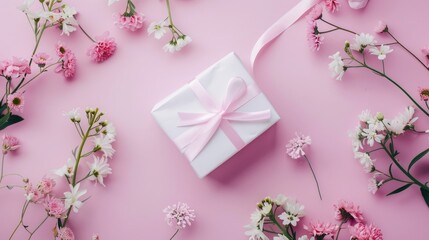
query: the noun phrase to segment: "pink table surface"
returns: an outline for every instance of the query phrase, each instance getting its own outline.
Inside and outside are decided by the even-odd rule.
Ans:
[[[68,44],[75,52],[79,60],[78,74],[74,80],[67,81],[51,72],[27,89],[24,122],[2,131],[18,137],[23,145],[17,154],[7,157],[6,172],[18,172],[36,181],[52,169],[62,166],[79,140],[73,127],[61,114],[74,107],[99,106],[117,129],[116,155],[111,162],[114,174],[107,178],[106,187],[85,185],[92,197],[70,221],[78,240],[89,239],[92,233],[99,233],[103,240],[124,239],[168,239],[174,231],[164,221],[163,208],[178,201],[187,202],[197,212],[197,220],[192,227],[180,233],[176,238],[190,240],[245,239],[243,225],[247,224],[257,202],[266,196],[274,196],[281,193],[295,198],[305,205],[307,216],[302,221],[307,222],[311,219],[334,222],[332,204],[340,199],[350,200],[360,205],[368,221],[374,223],[382,229],[386,239],[427,239],[429,212],[417,188],[411,188],[405,193],[389,197],[383,196],[398,185],[390,185],[374,196],[367,191],[368,175],[364,173],[352,152],[348,132],[357,125],[357,116],[362,110],[381,111],[391,118],[411,103],[395,88],[384,80],[366,71],[348,71],[342,82],[333,80],[327,67],[329,55],[343,48],[343,42],[353,36],[342,34],[328,35],[321,50],[315,53],[308,48],[305,35],[305,21],[300,21],[262,52],[256,66],[254,75],[257,82],[276,108],[282,120],[203,180],[198,179],[188,163],[151,117],[150,111],[154,104],[190,80],[201,71],[231,51],[235,51],[249,68],[249,56],[253,45],[261,33],[298,1],[192,0],[172,0],[173,14],[178,26],[193,38],[193,43],[175,55],[164,53],[161,48],[167,39],[159,41],[147,36],[146,32],[130,33],[113,26],[112,13],[124,9],[124,0],[108,9],[104,0],[94,1],[69,1],[80,13],[79,20],[93,36],[109,30],[118,42],[118,50],[112,58],[101,64],[92,63],[85,53],[90,43],[80,31],[70,37],[60,36],[57,31],[49,31],[44,38],[40,49],[53,54],[53,45],[60,39]],[[366,9],[358,11],[351,10],[344,0],[340,13],[326,16],[344,26],[348,26],[360,32],[371,32],[377,21],[381,19],[388,23],[391,30],[415,52],[429,43],[426,22],[421,19],[426,14],[429,3],[421,0],[412,2],[372,0]],[[16,8],[20,1],[3,1],[0,8],[1,36],[0,59],[15,56],[28,57],[34,43],[27,20]],[[427,72],[401,49],[394,47],[395,51],[387,59],[387,71],[416,96],[418,86],[427,86]],[[286,158],[284,146],[296,131],[310,135],[314,141],[308,152],[321,185],[323,201],[319,200],[313,178],[305,162]],[[6,239],[19,219],[20,208],[24,199],[22,190],[9,191],[2,189],[0,193],[0,239]],[[136,1],[137,8],[147,15],[146,27],[149,22],[165,18],[165,3],[161,1]],[[406,157],[428,146],[427,136],[408,136],[402,140],[402,157]],[[32,208],[26,222],[33,226],[43,218],[43,208]],[[52,239],[50,231],[54,223],[50,222],[41,229],[34,239]],[[427,157],[416,169],[422,175],[428,172],[429,163]],[[429,123],[424,118],[416,125],[421,129],[429,129]],[[27,236],[21,228],[18,239]],[[388,162],[380,157],[378,163]]]

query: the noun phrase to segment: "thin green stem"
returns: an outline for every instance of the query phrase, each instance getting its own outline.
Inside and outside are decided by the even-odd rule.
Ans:
[[[268,217],[269,217],[269,218],[279,229],[283,234],[284,235],[290,240],[292,240],[293,239],[288,232],[287,229],[285,229],[280,225],[276,219],[274,214],[271,213]]]
[[[324,31],[317,31],[318,34],[324,34],[332,32],[339,30],[341,30],[339,28],[335,28],[330,30]]]
[[[375,152],[379,150],[380,150],[384,149],[381,147],[376,149],[375,149],[365,152],[368,154]]]
[[[274,231],[266,230],[265,230],[265,229],[262,231],[274,234],[282,234]]]
[[[56,62],[51,64],[43,68],[39,73],[34,76],[29,80],[23,84],[18,88],[17,89],[17,90],[21,89],[31,82],[39,76],[48,70],[48,68],[49,68],[60,63],[60,61],[58,61]]]
[[[389,182],[387,181],[394,180],[400,182],[406,183],[410,183],[412,184],[413,182],[402,180],[394,177],[381,171],[376,169],[375,171],[389,178],[390,179],[385,180],[384,183]]]
[[[177,229],[176,231],[170,239],[171,240],[176,236],[180,229]],[[169,0],[167,0],[167,1],[168,1]]]
[[[335,240],[338,240],[340,234],[341,228],[342,230],[342,225],[348,221],[348,219],[344,219],[340,224],[338,230]]]
[[[168,16],[169,22],[172,28],[174,26],[171,12],[170,0],[166,0],[167,7],[168,11]]]
[[[316,177],[315,173],[309,160],[307,156],[305,154],[304,157],[306,160],[310,168],[316,183],[320,199],[321,201],[322,199],[322,197],[318,181]]]
[[[321,18],[319,19],[324,22],[325,22],[325,23],[334,27],[340,30],[342,30],[348,32],[352,34],[355,34],[356,36],[357,33],[353,31],[346,29],[331,23]]]
[[[28,240],[30,240],[34,234],[46,221],[49,217],[49,215],[47,215],[41,223],[31,232],[29,237]]]
[[[427,65],[425,64],[413,53],[400,42],[388,31],[387,32],[400,46],[415,58],[425,69],[429,70],[429,67],[425,66]]]
[[[96,41],[84,30],[80,24],[78,24],[79,27],[82,31],[91,41],[95,43]]]

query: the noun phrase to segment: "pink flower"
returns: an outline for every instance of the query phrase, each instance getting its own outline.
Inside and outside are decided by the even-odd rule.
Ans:
[[[20,147],[18,139],[16,137],[10,136],[6,134],[2,136],[4,137],[3,138],[2,149],[3,154],[7,154],[10,151],[14,151]]]
[[[61,64],[57,66],[58,67],[54,70],[58,73],[59,72],[63,72],[63,75],[67,78],[72,78],[75,76],[77,61],[75,55],[69,50],[64,53],[62,58],[61,60]]]
[[[14,111],[21,112],[23,112],[24,104],[25,103],[24,101],[23,92],[18,92],[8,95],[7,99],[7,103],[9,108]]]
[[[300,137],[296,132],[296,137],[290,140],[288,144],[286,145],[287,151],[287,153],[291,158],[296,159],[297,159],[305,155],[305,153],[303,150],[306,146],[311,144],[311,138],[308,136],[301,135]]]
[[[114,15],[115,19],[116,19],[114,23],[120,28],[123,29],[123,28],[129,30],[133,32],[143,27],[143,23],[145,19],[145,17],[143,14],[137,13],[131,16],[120,15],[119,13],[118,13]]]
[[[318,51],[319,50],[324,38],[319,34],[317,24],[316,22],[308,22],[307,29],[307,40],[311,49],[314,51]]]
[[[179,202],[178,205],[174,204],[171,206],[167,206],[163,211],[166,215],[166,220],[168,225],[173,226],[178,229],[182,229],[186,227],[187,226],[191,226],[191,222],[195,220],[196,214],[195,216],[195,211],[189,207],[186,203],[183,203]]]
[[[420,97],[422,101],[428,101],[429,99],[429,88],[420,88],[419,91]]]
[[[367,5],[368,1],[369,0],[348,0],[348,2],[349,6],[353,9],[361,9],[365,7]]]
[[[377,25],[374,29],[374,32],[379,33],[381,33],[388,32],[388,28],[386,24],[382,21],[379,21]]]
[[[328,11],[332,12],[332,13],[339,10],[340,5],[338,1],[336,0],[324,0],[325,4],[326,7]]]
[[[37,186],[38,190],[43,194],[49,194],[53,189],[56,184],[54,179],[50,178],[43,177]]]
[[[29,67],[29,63],[27,60],[20,58],[13,57],[13,59],[11,60],[4,60],[0,62],[0,71],[2,75],[8,78],[17,78],[25,74],[30,74],[31,72],[31,68]]]
[[[322,10],[323,12],[322,6],[318,4],[318,5],[315,6],[310,12],[307,16],[307,21],[309,22],[313,22],[321,18],[322,16]]]
[[[38,189],[33,187],[31,183],[28,183],[24,186],[25,194],[27,201],[32,201],[30,202],[38,203],[44,196]]]
[[[63,202],[61,199],[47,195],[45,199],[44,204],[43,204],[48,215],[55,218],[61,218],[65,212],[66,210]]]
[[[48,62],[49,61],[51,60],[49,55],[46,53],[38,53],[34,55],[33,58],[32,58],[35,63],[41,68],[45,66]]]
[[[57,237],[61,240],[75,240],[75,238],[73,232],[70,228],[66,227],[64,227],[58,230],[58,234]]]
[[[342,200],[335,204],[334,203],[335,213],[335,219],[346,222],[350,220],[355,221],[359,223],[364,221],[364,219],[361,211],[358,205],[354,205],[356,204]]]
[[[331,237],[335,236],[336,233],[338,229],[338,226],[330,223],[322,223],[318,222],[316,223],[310,222],[309,226],[304,226],[304,229],[311,233],[313,237],[320,237],[331,236]]]
[[[60,58],[64,57],[65,53],[70,51],[62,42],[58,42],[55,47],[55,49],[57,54]]]
[[[93,234],[92,238],[90,239],[93,240],[100,240],[100,238],[98,234]]]
[[[87,54],[92,58],[92,60],[99,63],[104,61],[111,57],[114,53],[117,47],[116,43],[113,38],[109,37],[109,32],[105,32],[102,36],[96,38],[97,42],[95,42],[93,46],[89,49]]]
[[[352,235],[350,239],[353,240],[383,240],[383,235],[380,229],[371,224],[372,225],[365,225],[362,223],[358,223],[353,226],[354,227],[349,227],[350,233]]]
[[[421,51],[423,54],[426,60],[426,64],[429,68],[429,47],[424,47],[426,48],[421,49]]]

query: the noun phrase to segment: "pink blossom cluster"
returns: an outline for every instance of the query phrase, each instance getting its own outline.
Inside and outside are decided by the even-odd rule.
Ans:
[[[92,59],[94,61],[99,63],[104,61],[111,57],[114,53],[116,51],[117,45],[114,39],[115,38],[109,37],[109,32],[105,32],[103,35],[96,38],[96,41],[90,49],[89,49],[87,53]]]
[[[123,14],[116,13],[114,16],[115,20],[115,25],[122,29],[126,29],[133,32],[138,30],[142,28],[145,17],[143,14],[138,13],[134,13],[134,15],[130,16]]]
[[[22,58],[13,57],[12,59],[4,60],[0,61],[0,74],[5,77],[10,79],[15,78],[21,77],[26,74],[30,74],[31,73],[31,69],[28,61]]]
[[[57,72],[63,72],[64,77],[68,78],[73,78],[75,75],[76,71],[77,61],[75,56],[73,52],[69,49],[63,44],[63,43],[59,42],[56,46],[56,52],[58,56],[60,59],[61,64],[59,64],[55,70]]]
[[[6,135],[3,135],[2,149],[2,153],[5,154],[9,153],[8,152],[17,150],[20,146],[19,144],[19,140],[16,137],[5,134]]]
[[[351,240],[383,240],[383,235],[380,229],[371,224],[370,225],[366,225],[362,223],[357,223],[352,228],[351,226],[349,230],[351,234]]]
[[[53,189],[56,184],[54,180],[51,178],[45,177],[35,186],[33,186],[33,184],[29,182],[24,186],[25,194],[27,198],[27,201],[30,201],[36,203],[40,203],[44,200],[46,196],[51,193]]]
[[[310,222],[309,226],[304,226],[304,229],[310,232],[311,236],[318,238],[322,237],[322,238],[326,236],[331,237],[333,238],[336,234],[338,230],[339,227],[336,225],[328,222],[326,223],[322,223],[318,222],[314,223],[315,222]]]
[[[311,49],[314,51],[318,51],[319,50],[323,40],[323,36],[319,33],[317,24],[317,20],[318,20],[322,17],[322,13],[323,9],[322,9],[321,5],[316,5],[310,12],[307,16],[306,18],[307,22],[307,40]]]
[[[354,203],[342,200],[341,200],[336,204],[334,205],[335,211],[335,219],[341,221],[354,221],[358,223],[363,222],[364,220],[363,214],[359,206],[354,204]]]
[[[166,214],[166,218],[165,218],[168,224],[168,225],[173,226],[178,229],[182,229],[188,226],[191,226],[193,220],[194,221],[196,216],[195,211],[189,207],[186,203],[183,203],[179,202],[178,204],[174,204],[171,206],[167,206],[167,208],[165,208],[163,212]]]

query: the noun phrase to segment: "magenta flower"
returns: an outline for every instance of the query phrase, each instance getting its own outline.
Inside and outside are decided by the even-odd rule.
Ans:
[[[352,236],[351,236],[350,240],[383,240],[383,235],[380,229],[371,224],[372,225],[366,225],[362,223],[358,223],[353,226],[354,227],[349,227],[350,232]]]
[[[40,200],[42,200],[44,196],[36,187],[35,189],[31,183],[27,183],[24,187],[25,194],[27,202],[28,201],[30,201],[36,203],[40,202]]]
[[[143,23],[145,19],[145,16],[142,14],[138,13],[134,13],[134,15],[130,16],[125,15],[121,15],[118,13],[114,15],[115,19],[115,25],[122,29],[126,29],[133,32],[142,28],[143,27]]]
[[[41,68],[42,68],[51,60],[50,56],[46,53],[38,53],[34,55],[32,59],[33,59],[34,63],[35,63]]]
[[[37,189],[43,194],[48,194],[52,191],[56,184],[55,180],[51,178],[44,177],[39,183],[38,182]]]
[[[383,21],[379,21],[377,25],[374,29],[374,32],[379,33],[389,32],[388,31],[388,27]]]
[[[66,51],[63,55],[63,56],[61,60],[61,64],[56,67],[55,72],[63,72],[64,77],[69,79],[74,77],[75,76],[77,64],[76,63],[77,61],[75,55],[70,51]]]
[[[65,53],[71,51],[64,45],[65,44],[59,41],[56,45],[55,48],[57,55],[61,58],[63,58],[65,54]]]
[[[428,101],[429,99],[429,88],[420,88],[419,91],[420,97],[422,101]]]
[[[2,150],[3,154],[7,154],[9,151],[13,151],[17,150],[20,146],[19,144],[19,140],[15,137],[4,134],[3,137]]]
[[[362,212],[359,206],[354,204],[354,203],[342,200],[335,204],[334,203],[335,213],[335,219],[346,222],[350,220],[359,223],[363,222],[364,220]]]
[[[320,239],[319,238],[323,239],[323,237],[327,236],[334,237],[338,229],[338,226],[334,224],[329,223],[322,223],[318,222],[316,223],[310,222],[309,226],[304,226],[304,229],[311,233],[313,237],[316,237],[316,239]]]
[[[312,51],[317,51],[319,50],[324,38],[323,37],[320,33],[319,35],[317,24],[316,22],[308,22],[307,27],[307,40]]]
[[[48,215],[55,218],[62,218],[66,210],[65,207],[64,203],[61,199],[47,195],[43,204]]]
[[[426,48],[421,49],[421,51],[424,56],[426,60],[426,64],[429,68],[429,47],[424,47]]]
[[[13,59],[11,60],[4,60],[0,62],[0,73],[4,76],[8,78],[17,78],[25,74],[30,74],[31,72],[31,68],[29,67],[29,63],[27,60],[20,58],[13,57]]]
[[[338,1],[336,0],[324,0],[325,4],[327,10],[333,13],[339,10],[340,5]]]
[[[58,230],[58,234],[57,237],[61,240],[75,240],[75,237],[72,230],[71,229],[67,227],[64,227]]]
[[[25,103],[24,101],[23,92],[18,92],[8,95],[7,100],[7,104],[10,109],[14,111],[21,112],[23,112],[24,104]]]
[[[87,54],[91,57],[93,61],[100,63],[106,60],[112,56],[116,50],[117,46],[115,41],[114,38],[109,37],[109,32],[105,32],[103,35],[96,38],[96,41],[93,46],[89,49]]]
[[[188,226],[191,226],[191,222],[195,220],[196,215],[195,214],[195,210],[191,209],[186,203],[183,203],[179,202],[178,204],[174,204],[171,206],[167,206],[163,211],[166,215],[166,220],[168,225],[175,227],[177,229],[182,229]]]
[[[305,153],[303,149],[308,145],[311,145],[311,138],[308,136],[303,136],[305,135],[298,136],[300,135],[296,134],[296,137],[290,140],[288,144],[286,146],[287,150],[287,154],[292,158],[295,159],[297,159],[305,155]]]

